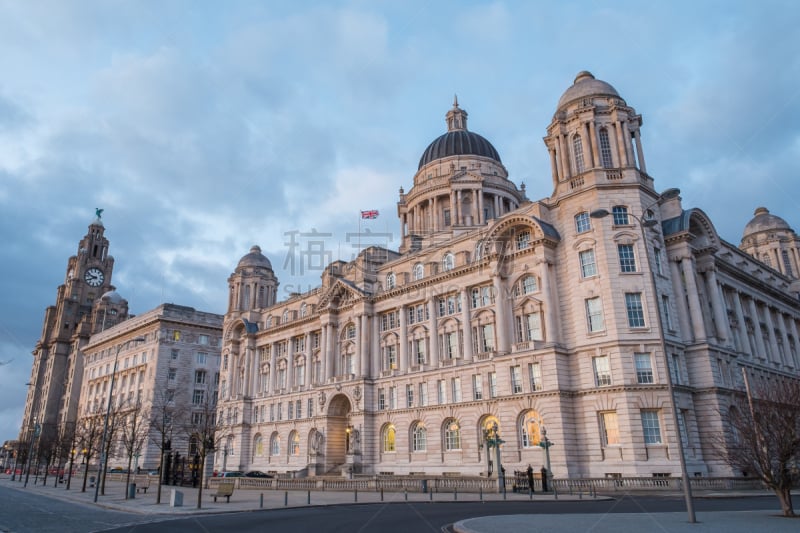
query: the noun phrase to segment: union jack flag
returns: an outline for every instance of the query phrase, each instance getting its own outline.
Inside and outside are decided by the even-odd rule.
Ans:
[[[378,218],[379,214],[379,210],[369,210],[363,211],[362,209],[361,214],[361,218],[364,219],[374,219]]]

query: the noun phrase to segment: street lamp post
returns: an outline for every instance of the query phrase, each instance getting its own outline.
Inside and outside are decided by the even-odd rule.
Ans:
[[[501,455],[500,444],[506,442],[499,437],[499,428],[497,423],[493,422],[489,429],[485,430],[485,437],[487,446],[487,457],[489,453],[488,449],[493,447],[495,448],[496,466],[498,478],[498,492],[506,493],[504,467],[503,469],[501,462]]]
[[[541,433],[542,437],[539,446],[544,448],[545,452],[546,468],[546,473],[547,479],[543,481],[543,487],[546,482],[546,486],[552,487],[552,477],[551,469],[550,454],[549,449],[554,444],[547,436],[547,431],[545,426],[541,426]]]
[[[123,346],[127,346],[132,342],[141,342],[145,340],[144,337],[138,337],[117,345],[115,356],[109,390],[109,394],[107,404],[107,408],[105,416],[101,442],[98,478],[95,485],[95,492],[93,501],[97,503],[100,484],[100,476],[102,476],[107,466],[106,442],[108,426],[110,415],[115,381],[118,365],[118,358]]]
[[[662,349],[665,366],[666,380],[672,414],[672,420],[675,430],[678,453],[680,461],[681,475],[683,490],[687,511],[689,523],[696,523],[696,518],[693,503],[691,488],[686,465],[684,449],[681,436],[674,388],[670,371],[670,364],[667,352],[666,339],[664,334],[661,308],[658,299],[658,294],[655,275],[650,260],[649,248],[644,228],[652,228],[660,223],[652,214],[651,209],[664,201],[677,197],[680,193],[680,189],[670,188],[661,193],[654,202],[645,207],[639,216],[629,213],[627,214],[637,221],[641,234],[649,271],[650,283],[655,297],[654,301],[658,326],[660,348]],[[596,209],[589,214],[591,218],[599,219],[604,218],[611,214],[607,209]],[[647,215],[647,219],[642,218]]]
[[[34,425],[31,436],[28,454],[27,462],[27,466],[24,484],[23,487],[27,487],[30,475],[31,465],[33,458],[33,452],[34,442],[40,433],[41,427],[37,421]]]
[[[69,469],[67,483],[66,490],[70,490],[72,473],[73,471],[74,459],[77,451],[74,447],[74,442],[73,447],[70,451],[70,456]]]

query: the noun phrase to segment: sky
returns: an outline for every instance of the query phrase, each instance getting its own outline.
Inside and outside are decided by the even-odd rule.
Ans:
[[[100,207],[115,264],[112,283],[137,315],[168,301],[222,314],[226,309],[227,279],[241,257],[256,243],[270,259],[280,281],[279,297],[313,288],[319,281],[319,261],[353,256],[353,233],[370,228],[379,244],[398,247],[398,188],[409,189],[423,149],[446,130],[444,118],[455,96],[469,115],[469,128],[492,141],[515,184],[524,183],[532,201],[550,196],[552,185],[548,154],[542,141],[560,96],[583,69],[610,83],[643,117],[642,140],[647,168],[658,190],[680,187],[684,206],[704,209],[723,239],[736,245],[755,208],[761,205],[799,229],[800,120],[799,4],[792,0],[659,2],[491,1],[314,1],[84,0],[0,0],[0,359],[0,442],[17,437],[32,363],[46,307],[55,304],[57,287],[64,281],[67,263]],[[359,210],[378,209],[379,218],[359,228]]]

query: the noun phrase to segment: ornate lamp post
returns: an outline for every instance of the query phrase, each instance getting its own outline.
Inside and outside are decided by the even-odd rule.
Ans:
[[[70,456],[69,469],[67,483],[66,490],[70,490],[71,480],[72,474],[75,456],[77,452],[77,450],[73,447],[70,451]]]
[[[670,188],[661,193],[655,201],[644,208],[639,216],[629,213],[627,214],[636,220],[640,230],[650,277],[650,283],[654,296],[654,304],[658,326],[660,349],[661,347],[665,364],[666,382],[672,414],[672,420],[675,430],[678,454],[680,461],[682,483],[689,523],[696,523],[696,518],[693,503],[690,482],[686,466],[684,449],[682,441],[678,419],[677,404],[672,379],[662,319],[654,270],[650,264],[649,248],[644,228],[651,228],[659,224],[658,220],[652,216],[651,208],[665,201],[677,197],[680,193],[680,189]],[[596,209],[589,214],[591,218],[600,219],[612,214],[605,209]]]
[[[498,478],[498,492],[502,492],[505,494],[506,489],[505,484],[505,476],[504,469],[501,462],[501,454],[500,445],[505,442],[499,435],[499,428],[497,423],[493,422],[491,426],[484,431],[487,448],[487,455],[489,449],[493,447],[495,448],[496,465]]]

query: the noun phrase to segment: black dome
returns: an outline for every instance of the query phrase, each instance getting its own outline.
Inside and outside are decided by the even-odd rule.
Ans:
[[[490,142],[479,134],[466,130],[449,131],[436,139],[430,144],[424,152],[420,160],[418,169],[433,161],[447,157],[457,155],[472,155],[485,157],[493,159],[500,163],[500,157],[497,151]]]

